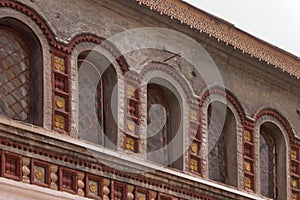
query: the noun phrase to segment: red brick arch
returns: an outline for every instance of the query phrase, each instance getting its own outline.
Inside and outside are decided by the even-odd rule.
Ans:
[[[263,116],[269,116],[273,117],[280,122],[285,129],[285,130],[288,135],[290,141],[292,142],[294,141],[295,143],[295,138],[290,124],[286,118],[281,114],[275,110],[273,109],[267,108],[260,111],[254,116],[255,122],[255,123]]]
[[[202,107],[207,98],[212,94],[216,94],[220,95],[224,97],[233,105],[237,112],[239,116],[242,123],[243,124],[245,120],[245,116],[246,116],[244,111],[240,103],[237,99],[233,94],[233,93],[226,89],[222,89],[218,87],[214,87],[210,89],[207,89],[201,97],[199,104],[201,108]]]

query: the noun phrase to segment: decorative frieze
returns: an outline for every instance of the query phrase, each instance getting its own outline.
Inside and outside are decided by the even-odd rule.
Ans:
[[[244,151],[243,155],[244,163],[244,188],[246,189],[255,190],[255,183],[254,185],[255,177],[255,173],[254,168],[255,164],[254,149],[254,142],[253,129],[244,129],[243,136]]]
[[[201,169],[202,163],[201,152],[200,151],[202,144],[201,123],[200,112],[200,108],[196,106],[192,106],[191,104],[189,111],[189,122],[190,139],[189,164],[189,171],[201,174],[202,173]]]
[[[128,80],[125,87],[126,89],[126,97],[125,97],[127,104],[125,115],[125,140],[124,145],[125,149],[135,153],[139,152],[139,143],[141,119],[140,100],[140,88],[137,87],[137,83],[136,83],[132,80]]]
[[[152,0],[135,0],[138,2],[160,13],[168,16],[172,19],[178,20],[182,23],[186,24],[192,28],[204,33],[211,37],[213,37],[220,41],[224,42],[227,45],[231,45],[235,48],[240,49],[242,53],[246,53],[254,57],[264,61],[268,64],[271,64],[287,72],[291,75],[296,76],[299,80],[300,76],[300,67],[298,59],[296,57],[289,55],[284,52],[280,51],[276,48],[262,42],[251,36],[236,29],[231,25],[209,15],[205,13],[191,7],[187,7],[183,2],[166,0],[162,1]]]
[[[52,77],[53,87],[52,89],[53,93],[52,97],[53,105],[53,129],[60,131],[66,132],[70,132],[70,114],[71,116],[70,109],[70,91],[69,64],[70,60],[69,59],[69,55],[65,54],[62,52],[53,49],[52,58]]]
[[[290,152],[291,164],[291,180],[292,200],[299,200],[300,198],[300,184],[299,186],[300,178],[300,158],[299,156],[300,150],[299,146],[293,144]]]
[[[110,176],[110,178],[100,176],[99,173],[89,174],[92,172],[86,172],[77,170],[78,166],[73,166],[72,169],[66,166],[61,166],[32,158],[28,158],[28,157],[19,155],[8,152],[2,151],[6,157],[15,158],[12,160],[17,160],[24,161],[23,166],[28,166],[30,173],[25,173],[25,175],[31,179],[29,183],[44,187],[47,187],[52,189],[66,192],[94,199],[108,200],[116,197],[115,199],[121,198],[132,199],[157,200],[159,199],[164,200],[173,199],[184,200],[176,196],[168,195],[165,194],[161,191],[156,191],[150,190],[149,186],[153,188],[155,187],[160,190],[159,188],[164,188],[180,195],[183,191],[186,195],[200,199],[204,198],[208,200],[213,200],[214,198],[209,197],[206,195],[189,191],[180,187],[165,185],[158,181],[144,179],[142,175],[131,177],[127,173],[123,173],[115,170],[111,170],[107,167],[105,168],[106,176]],[[49,155],[55,159],[64,160],[67,162],[72,160],[72,164],[80,165],[99,170],[101,170],[94,165],[88,165],[88,163],[82,163],[78,160],[69,158],[63,158],[59,155]],[[132,184],[128,184],[128,182],[120,182],[115,180],[114,178],[118,178],[118,180],[129,178],[132,182]],[[32,152],[37,152],[35,154],[44,155],[36,149],[31,149]],[[253,183],[247,179],[245,182],[246,186]],[[133,184],[135,183],[140,186],[143,181],[143,188]],[[1,155],[1,161],[0,165],[3,166],[2,163],[3,155]],[[0,138],[0,143],[5,144]],[[11,171],[14,167],[10,166]],[[19,181],[22,181],[21,175]],[[10,179],[14,177],[6,177]],[[18,148],[22,149],[20,145]]]

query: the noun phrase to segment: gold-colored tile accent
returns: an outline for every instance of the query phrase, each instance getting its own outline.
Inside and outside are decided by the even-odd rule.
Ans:
[[[294,179],[292,181],[292,186],[293,188],[297,188],[298,184],[298,181]]]
[[[191,145],[191,149],[192,153],[197,153],[198,149],[198,147],[197,143],[192,143]]]
[[[65,60],[62,58],[55,56],[54,57],[54,66],[55,70],[62,71],[60,72],[65,72]]]
[[[293,160],[297,160],[298,154],[297,156],[297,151],[295,150],[291,150],[291,157]]]
[[[135,98],[135,88],[134,87],[129,85],[128,87],[127,85],[127,95],[130,97]]]
[[[97,186],[94,184],[90,184],[89,187],[89,189],[91,193],[95,193],[97,190]]]
[[[191,159],[190,162],[190,169],[193,171],[198,171],[198,164],[197,160],[193,159]]]
[[[65,117],[64,117],[60,115],[55,115],[55,119],[54,126],[59,129],[64,130],[65,130]]]
[[[247,130],[245,130],[244,133],[244,140],[248,142],[251,142],[251,133]]]
[[[297,200],[298,194],[296,193],[292,193],[292,200]]]
[[[249,162],[245,162],[244,165],[245,170],[248,172],[252,171],[251,170],[251,164]]]
[[[129,121],[129,119],[127,123],[128,129],[129,131],[134,132],[135,132],[135,123],[133,121]]]
[[[244,184],[245,188],[250,189],[252,189],[252,182],[251,178],[247,177],[245,177],[244,182]]]
[[[57,97],[55,103],[56,106],[60,109],[61,109],[65,107],[65,102],[59,97]]]
[[[41,168],[37,168],[36,173],[35,171],[35,176],[38,181],[41,181],[43,178],[43,172]]]
[[[132,151],[133,151],[135,150],[134,145],[135,147],[135,143],[134,139],[130,138],[126,138],[126,149]]]
[[[196,111],[192,110],[190,112],[190,119],[194,121],[198,121],[198,116]]]

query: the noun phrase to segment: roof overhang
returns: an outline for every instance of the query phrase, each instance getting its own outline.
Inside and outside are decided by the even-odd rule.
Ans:
[[[276,67],[280,69],[284,72],[286,72],[292,76],[295,76],[298,80],[300,77],[300,58],[297,57],[279,48],[253,36],[237,28],[233,25],[219,18],[209,14],[184,2],[180,0],[136,0],[140,4],[160,13],[162,15],[167,15],[172,19],[179,20],[183,24],[189,25],[191,29],[195,29],[208,35],[215,38],[219,41],[223,42],[227,45],[230,45],[237,49],[241,50],[242,52]]]

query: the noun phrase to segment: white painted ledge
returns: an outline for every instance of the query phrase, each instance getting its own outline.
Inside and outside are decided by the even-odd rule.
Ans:
[[[54,200],[88,200],[90,199],[86,198],[64,192],[49,189],[38,186],[15,181],[7,179],[1,177],[0,180],[0,200]]]

